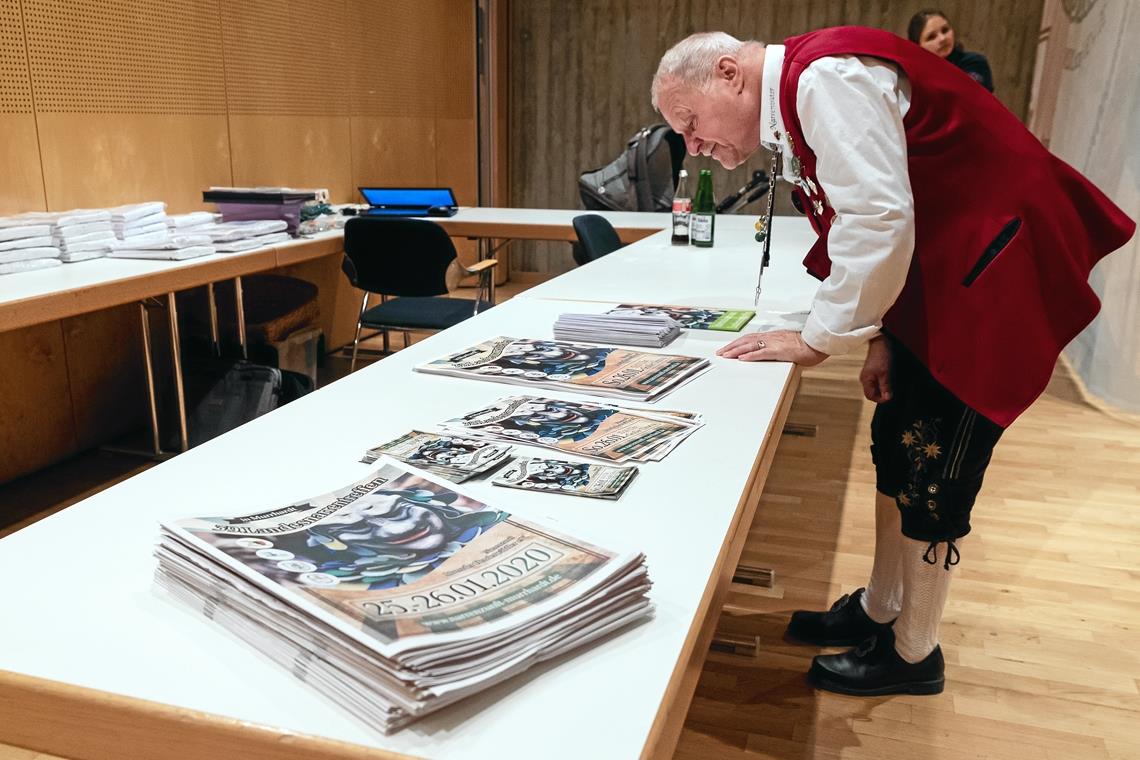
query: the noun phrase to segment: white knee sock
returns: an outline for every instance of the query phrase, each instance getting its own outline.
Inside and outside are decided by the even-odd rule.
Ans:
[[[902,610],[893,627],[895,636],[895,649],[902,659],[913,664],[924,660],[938,644],[938,632],[943,610],[948,594],[954,565],[947,566],[945,553],[953,551],[946,542],[939,543],[929,556],[936,560],[933,565],[923,559],[930,546],[928,542],[902,537],[903,551],[902,565],[903,587],[903,601]],[[964,539],[959,539],[954,543],[960,547]],[[958,556],[954,555],[951,559],[956,562]]]
[[[902,565],[903,551],[900,514],[894,498],[876,491],[876,529],[874,562],[872,572],[861,600],[862,607],[871,619],[879,623],[887,623],[898,617],[902,608],[903,594]]]

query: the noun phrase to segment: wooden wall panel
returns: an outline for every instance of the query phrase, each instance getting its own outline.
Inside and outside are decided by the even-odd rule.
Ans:
[[[922,4],[892,0],[664,0],[653,4],[639,0],[532,0],[510,3],[510,204],[525,207],[581,208],[576,185],[579,173],[611,162],[638,128],[662,121],[650,105],[649,86],[661,55],[674,43],[696,31],[723,30],[741,38],[780,43],[785,37],[823,27],[850,24],[878,27],[904,34],[907,20]],[[1043,0],[996,0],[984,4],[965,0],[947,0],[938,4],[949,14],[965,47],[987,54],[994,72],[997,96],[1021,118],[1026,115]],[[512,268],[520,272],[561,272],[572,265],[566,244],[520,242],[512,245]],[[730,173],[709,159],[689,158],[685,163],[692,176],[701,168],[713,168],[718,198],[742,186],[755,169],[766,168],[768,158],[762,153]],[[780,207],[787,208],[785,199],[778,195]],[[760,203],[749,208],[759,213]]]
[[[6,357],[0,376],[0,482],[4,482],[27,472],[43,467],[75,452],[77,447],[63,336],[59,321],[0,333],[0,356]]]
[[[353,173],[354,185],[433,185],[436,177],[436,126],[434,117],[358,116],[353,116],[351,125]]]
[[[329,189],[331,202],[339,203],[355,201],[356,190],[352,183],[350,121],[348,116],[272,115],[252,115],[230,114],[230,142],[233,158],[233,181],[236,186],[281,185],[296,187],[324,187]]]
[[[43,179],[35,117],[29,110],[27,114],[0,112],[0,168],[0,216],[21,212],[46,209]]]
[[[211,185],[230,185],[231,177],[227,124],[224,116],[193,115],[42,113],[38,117],[44,176],[49,209],[99,207],[146,200],[165,200],[171,213],[204,208],[201,191]]]

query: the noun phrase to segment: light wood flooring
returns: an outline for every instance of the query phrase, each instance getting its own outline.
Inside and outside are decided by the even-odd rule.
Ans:
[[[721,630],[759,636],[759,654],[753,659],[711,652],[691,706],[675,759],[742,758],[791,760],[917,758],[924,760],[979,758],[1062,760],[1140,760],[1140,426],[1106,416],[1081,402],[1065,369],[1059,366],[1045,395],[1003,435],[988,472],[942,622],[941,639],[947,662],[947,689],[939,696],[860,698],[818,692],[805,685],[804,674],[818,649],[784,642],[781,635],[793,609],[825,609],[835,598],[866,583],[873,557],[874,509],[868,426],[874,405],[863,400],[857,379],[862,357],[837,357],[807,371],[788,421],[818,425],[817,437],[783,436],[741,562],[776,569],[773,589],[734,585],[722,615]]]
[[[1081,402],[1066,372],[1059,368],[1046,394],[1005,435],[997,449],[974,517],[974,532],[962,545],[962,560],[940,632],[948,666],[947,691],[935,697],[854,698],[816,692],[805,685],[804,674],[816,649],[783,642],[782,631],[793,608],[823,609],[839,595],[866,583],[873,549],[873,476],[868,449],[868,426],[873,406],[862,398],[857,379],[861,356],[835,358],[806,372],[789,421],[818,427],[815,437],[783,436],[742,561],[776,570],[772,589],[734,585],[722,615],[722,630],[759,636],[759,653],[754,659],[712,652],[708,658],[675,755],[676,760],[748,759],[941,759],[1140,760],[1140,427],[1105,415]],[[2,760],[48,760],[45,755],[0,745]],[[49,497],[42,511],[26,522],[74,500]],[[96,489],[79,468],[77,493]]]

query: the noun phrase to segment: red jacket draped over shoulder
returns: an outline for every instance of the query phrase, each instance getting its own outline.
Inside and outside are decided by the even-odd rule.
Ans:
[[[972,408],[1005,428],[1045,389],[1059,353],[1093,318],[1101,304],[1087,281],[1093,264],[1128,241],[1136,225],[1085,177],[1053,155],[995,97],[953,65],[892,33],[861,27],[837,27],[787,39],[780,85],[781,106],[794,155],[799,159],[807,190],[797,190],[819,237],[803,264],[820,280],[831,271],[826,239],[834,213],[815,175],[816,157],[804,137],[796,109],[798,80],[805,69],[819,57],[842,55],[870,56],[894,63],[909,80],[912,97],[904,124],[915,217],[915,250],[904,288],[884,318],[882,327],[911,351],[947,389]]]

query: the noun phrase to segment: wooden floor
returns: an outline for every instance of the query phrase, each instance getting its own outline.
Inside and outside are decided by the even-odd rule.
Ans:
[[[817,648],[786,643],[781,636],[792,609],[824,609],[839,595],[866,584],[873,556],[874,513],[868,425],[874,406],[864,400],[857,383],[860,357],[837,357],[807,372],[788,421],[818,425],[817,437],[783,436],[742,561],[776,569],[773,589],[734,586],[722,616],[721,629],[760,637],[760,652],[754,659],[711,653],[707,661],[675,756],[676,760],[874,758],[1057,760],[1140,759],[1140,427],[1083,405],[1065,370],[1059,367],[1046,394],[1006,433],[998,445],[973,517],[973,533],[961,544],[962,559],[944,616],[941,637],[947,664],[947,691],[935,697],[855,698],[813,691],[803,677]]]
[[[974,532],[962,545],[962,560],[942,625],[942,643],[948,665],[948,689],[941,696],[862,699],[814,692],[803,679],[815,649],[783,642],[781,634],[792,609],[823,609],[837,596],[866,583],[873,553],[873,476],[868,449],[868,425],[873,405],[864,401],[856,379],[862,356],[834,358],[806,373],[789,422],[818,426],[815,437],[784,435],[742,561],[776,570],[774,588],[734,586],[722,616],[722,629],[760,637],[760,652],[754,659],[712,652],[706,664],[676,754],[676,760],[874,758],[1057,760],[1140,759],[1140,426],[1109,417],[1082,403],[1066,373],[1059,368],[1046,394],[1008,431],[998,447],[975,512]],[[47,760],[45,755],[0,745],[2,760]],[[80,474],[80,490],[92,489]]]

